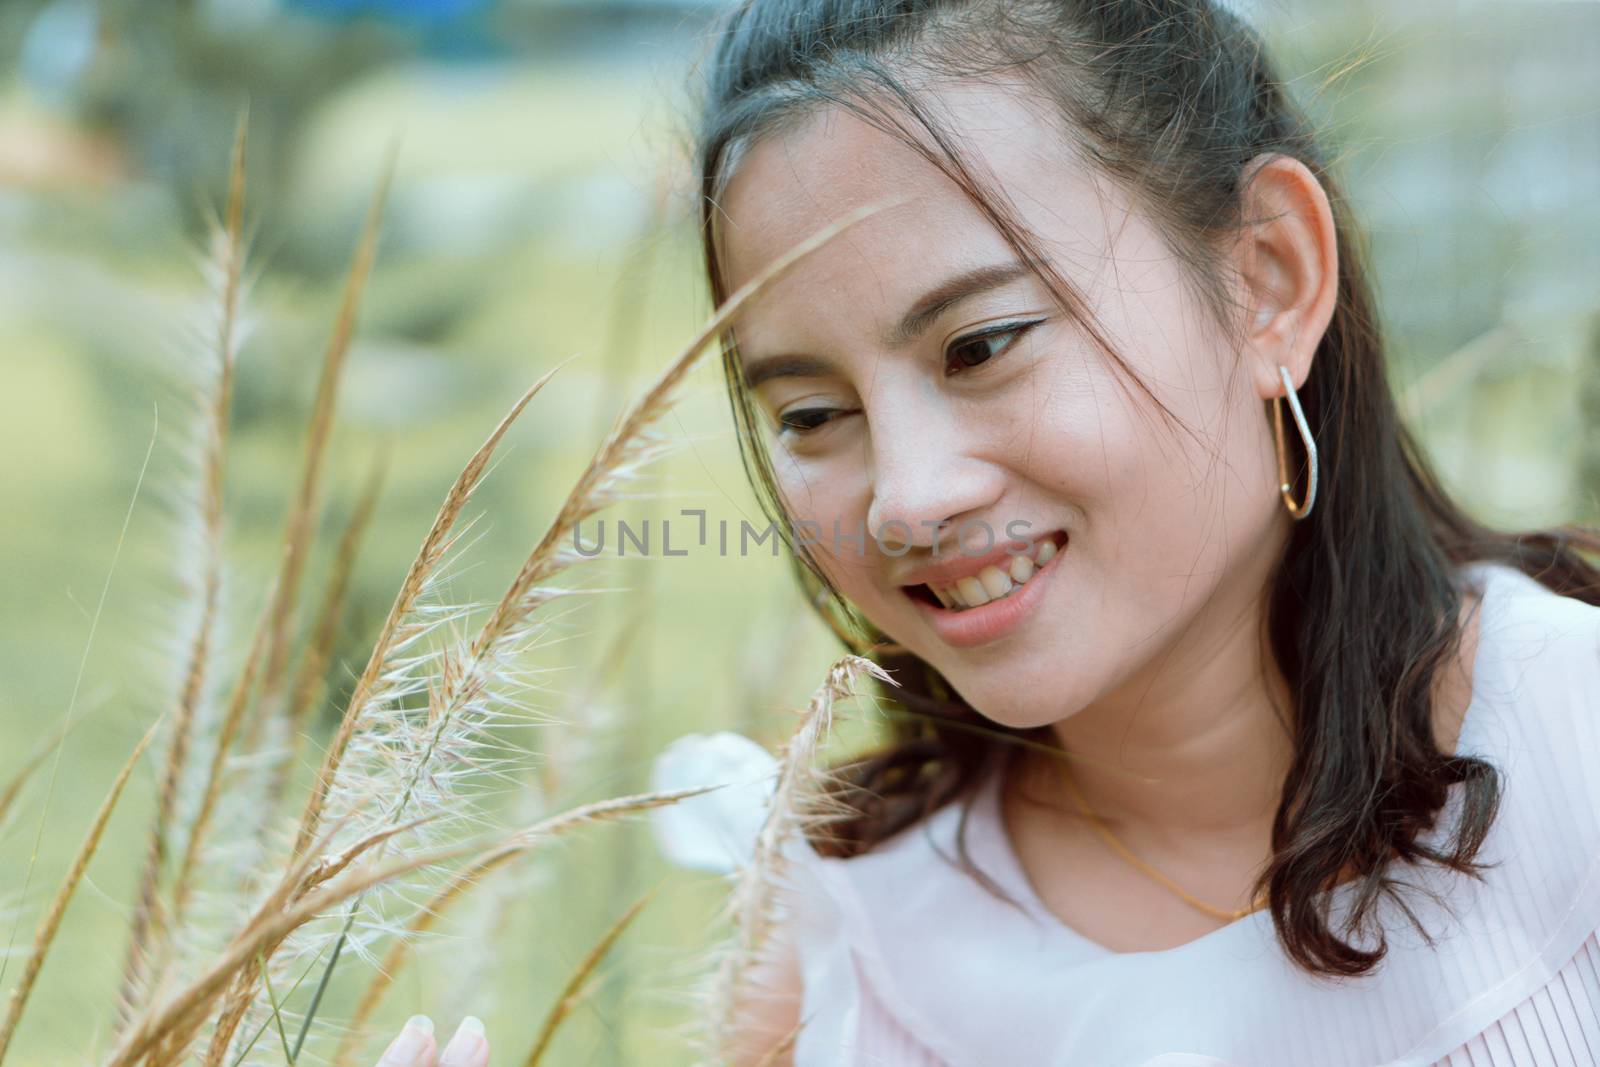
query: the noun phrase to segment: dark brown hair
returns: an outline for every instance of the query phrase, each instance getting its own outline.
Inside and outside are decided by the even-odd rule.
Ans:
[[[1273,857],[1253,890],[1267,890],[1277,935],[1288,956],[1313,975],[1357,975],[1371,970],[1385,954],[1384,938],[1364,949],[1331,930],[1326,890],[1351,868],[1359,875],[1349,919],[1352,933],[1371,926],[1379,898],[1400,893],[1387,863],[1428,861],[1477,877],[1483,868],[1473,860],[1497,811],[1501,782],[1491,763],[1438,750],[1432,715],[1433,678],[1460,651],[1462,602],[1452,572],[1473,560],[1503,561],[1562,593],[1600,605],[1600,573],[1579,551],[1600,552],[1600,533],[1579,526],[1510,534],[1480,525],[1448,497],[1397,410],[1388,380],[1381,335],[1351,215],[1303,113],[1289,98],[1253,30],[1216,3],[1194,0],[744,0],[718,23],[706,65],[704,105],[695,132],[704,252],[713,300],[727,299],[714,228],[721,192],[747,146],[825,107],[843,107],[904,141],[955,181],[1117,365],[1129,371],[1086,313],[1083,297],[1038,251],[1037,242],[975,174],[954,135],[931,116],[918,90],[948,79],[997,79],[1050,101],[1068,144],[1133,195],[1156,222],[1221,324],[1231,320],[1215,252],[1244,223],[1241,193],[1251,160],[1264,154],[1287,154],[1306,164],[1326,188],[1335,213],[1339,267],[1337,306],[1299,395],[1321,459],[1317,511],[1295,525],[1270,595],[1267,639],[1293,695],[1293,758],[1273,827]],[[968,791],[996,755],[1045,741],[1050,731],[1003,729],[974,711],[925,661],[891,644],[827,581],[784,515],[732,332],[724,337],[723,362],[745,467],[813,605],[857,650],[886,646],[876,657],[903,686],[882,695],[896,713],[884,746],[832,768],[838,797],[859,813],[814,838],[818,850],[845,857],[863,852]],[[1441,849],[1421,840],[1457,783],[1465,790],[1460,818]]]

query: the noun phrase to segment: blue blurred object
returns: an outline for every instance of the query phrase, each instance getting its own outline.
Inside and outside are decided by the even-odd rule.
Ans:
[[[65,106],[71,102],[83,73],[94,56],[100,27],[98,12],[90,0],[57,0],[40,11],[23,36],[19,66],[20,78],[39,98],[57,106]]]
[[[347,17],[374,15],[415,22],[440,22],[468,15],[489,6],[492,0],[290,0],[289,6],[328,16]]]

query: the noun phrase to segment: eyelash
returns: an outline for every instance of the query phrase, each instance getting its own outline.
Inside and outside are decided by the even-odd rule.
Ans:
[[[956,340],[945,352],[947,373],[950,373],[949,353],[973,342],[985,341],[995,337],[1014,335],[1011,341],[1000,352],[991,354],[978,364],[961,365],[969,370],[986,364],[998,356],[1004,354],[1018,338],[1043,321],[1042,318],[1024,321],[1005,323],[969,334]]]
[[[951,374],[949,354],[966,345],[1008,335],[1016,335],[1000,352],[992,354],[977,364],[961,364],[965,369],[971,370],[985,365],[1006,352],[1024,334],[1044,320],[1035,319],[1009,323],[968,334],[958,339],[945,350],[947,375]],[[778,420],[780,433],[790,433],[802,436],[809,434],[831,422],[832,418],[823,418],[820,422],[807,426],[796,426],[786,420],[799,416],[828,416],[841,413],[842,409],[824,408],[803,408],[783,413]]]

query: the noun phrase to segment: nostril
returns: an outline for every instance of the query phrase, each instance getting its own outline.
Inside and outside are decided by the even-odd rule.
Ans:
[[[936,532],[932,539],[920,538],[911,524],[903,520],[896,519],[887,521],[876,535],[877,541],[884,551],[898,555],[910,552],[920,553],[932,550],[934,542],[940,538]],[[932,529],[932,524],[922,523],[924,531]]]

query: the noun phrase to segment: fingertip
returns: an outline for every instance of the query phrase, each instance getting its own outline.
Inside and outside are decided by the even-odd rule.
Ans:
[[[489,1067],[490,1045],[486,1035],[484,1024],[476,1016],[468,1016],[475,1028],[480,1044],[478,1058],[473,1061],[472,1067]],[[464,1025],[467,1020],[463,1020]]]
[[[464,1018],[444,1050],[439,1067],[487,1067],[489,1059],[489,1047],[483,1022],[475,1016],[468,1015]]]
[[[430,1067],[433,1063],[437,1047],[432,1020],[427,1015],[417,1014],[409,1019],[381,1056],[378,1067]]]

